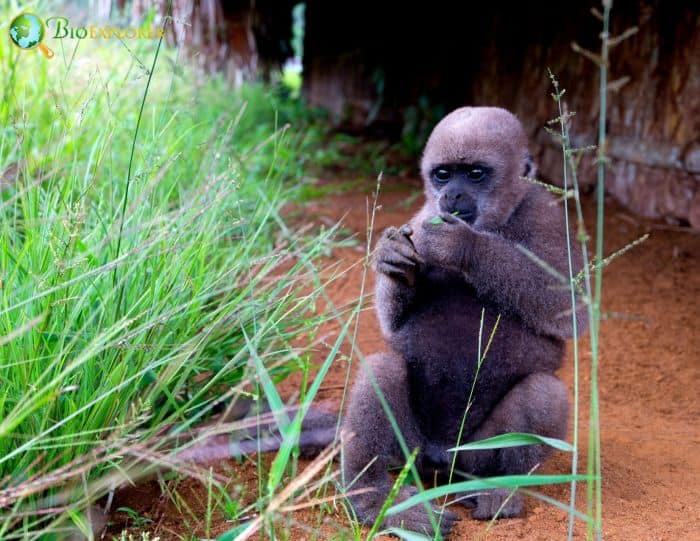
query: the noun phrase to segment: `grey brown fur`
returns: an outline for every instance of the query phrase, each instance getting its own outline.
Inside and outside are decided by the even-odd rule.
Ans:
[[[505,109],[469,106],[450,113],[435,128],[426,145],[421,165],[426,197],[425,205],[406,225],[385,231],[375,250],[376,310],[390,351],[369,357],[368,365],[393,412],[409,448],[419,448],[418,468],[425,477],[447,474],[451,458],[447,450],[455,446],[476,369],[480,318],[484,308],[484,344],[500,313],[501,317],[492,345],[477,377],[474,395],[460,444],[508,432],[528,432],[561,439],[566,433],[568,410],[567,388],[554,375],[562,360],[565,339],[573,335],[569,290],[524,252],[523,247],[567,277],[568,269],[563,209],[544,188],[519,178],[535,174],[520,121]],[[344,444],[343,479],[353,489],[369,488],[373,490],[350,498],[359,520],[373,522],[393,483],[387,468],[403,465],[405,458],[366,373],[362,373],[354,386],[342,431],[356,435]],[[458,453],[456,470],[478,476],[527,473],[549,454],[543,445]],[[493,517],[508,493],[496,490],[464,497],[463,503],[473,507],[472,516],[481,519]],[[384,526],[398,526],[417,531],[433,531],[425,507],[417,506],[384,520]],[[499,516],[514,516],[522,513],[522,497],[517,494],[504,505]],[[449,531],[457,515],[447,510],[441,520],[442,533]],[[582,267],[580,253],[574,251],[574,273]],[[583,309],[577,314],[581,332],[587,324]],[[404,486],[396,501],[407,498],[413,492]],[[442,223],[432,223],[440,215]]]

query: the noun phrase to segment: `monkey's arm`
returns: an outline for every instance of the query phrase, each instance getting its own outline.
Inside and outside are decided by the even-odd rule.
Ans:
[[[383,335],[388,338],[402,326],[409,309],[413,302],[415,296],[415,292],[414,288],[410,287],[387,275],[378,272],[375,296],[375,301],[378,318]]]
[[[475,234],[463,268],[467,281],[473,285],[478,295],[492,300],[507,312],[517,314],[524,323],[537,332],[564,339],[573,336],[573,325],[571,307],[571,296],[568,280],[568,270],[562,267],[562,256],[554,253],[558,249],[566,253],[566,247],[556,245],[527,247],[493,233],[481,232]],[[577,327],[580,335],[586,328],[587,319],[584,302],[577,298]],[[580,259],[574,252],[574,260]],[[578,272],[578,268],[574,267],[574,273]]]
[[[374,264],[377,275],[376,279],[375,304],[382,332],[386,338],[390,338],[393,333],[401,327],[415,297],[415,285],[420,259],[410,238],[412,231],[410,226],[403,226],[400,230],[392,227],[386,230],[378,242],[375,253]]]
[[[419,252],[427,262],[463,273],[466,279],[475,289],[478,296],[492,301],[506,313],[517,315],[527,326],[539,333],[564,339],[572,336],[571,299],[566,270],[566,250],[557,228],[550,228],[551,233],[544,233],[526,246],[495,233],[475,230],[460,220],[449,215],[442,215],[442,223],[425,222],[416,241]],[[577,325],[579,332],[583,332],[587,324],[585,306],[579,297],[577,304]],[[573,246],[574,274],[580,269],[580,252]]]

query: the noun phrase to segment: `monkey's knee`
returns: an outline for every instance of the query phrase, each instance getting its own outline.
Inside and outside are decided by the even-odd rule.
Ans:
[[[569,408],[568,391],[563,382],[553,375],[545,373],[535,373],[522,380],[511,392],[515,391],[517,402],[526,418],[524,419],[525,427],[530,431],[539,435],[556,438],[565,438],[567,429]]]
[[[390,409],[409,448],[413,448],[418,445],[417,430],[408,402],[408,388],[403,358],[388,353],[375,355],[368,358],[352,389],[347,410],[343,420],[343,448],[342,457],[343,485],[350,491],[363,491],[349,496],[358,519],[362,522],[371,522],[375,520],[391,489],[392,482],[388,472],[389,467],[403,465],[404,457],[394,430],[377,392],[379,392]]]
[[[347,410],[343,422],[343,431],[345,438],[343,449],[343,466],[346,484],[364,470],[363,477],[367,483],[375,484],[377,479],[387,479],[386,467],[403,463],[397,436],[377,392],[380,392],[410,449],[419,445],[416,426],[408,402],[408,388],[404,361],[393,354],[379,354],[369,357],[352,389]],[[372,378],[376,384],[376,389],[372,382]]]
[[[512,389],[506,397],[507,401],[503,413],[513,420],[504,419],[504,432],[525,432],[553,438],[564,438],[567,430],[569,405],[567,389],[559,379],[550,374],[540,373],[528,376]],[[526,473],[549,456],[553,450],[544,444],[503,449],[499,451],[499,468],[506,473]]]
[[[566,434],[568,419],[568,394],[565,385],[553,375],[544,373],[537,373],[528,376],[513,387],[496,406],[485,421],[470,437],[470,442],[484,439],[500,434],[514,432],[525,432],[553,438],[563,438]],[[536,465],[542,462],[551,452],[551,447],[543,445],[533,445],[499,449],[460,453],[460,462],[466,469],[480,475],[526,473]]]
[[[399,424],[408,406],[408,389],[405,365],[402,359],[391,353],[381,353],[368,357],[357,378],[352,388],[348,406],[343,425],[347,432],[353,432],[360,435],[369,436],[372,429],[381,429],[391,426],[378,395],[378,392],[391,409]]]

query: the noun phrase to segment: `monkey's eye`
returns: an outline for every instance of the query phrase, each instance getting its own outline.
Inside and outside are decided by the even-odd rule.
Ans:
[[[440,182],[446,182],[450,179],[452,175],[450,171],[446,169],[442,168],[439,168],[435,170],[434,175],[436,179]]]
[[[476,168],[471,168],[467,174],[467,175],[470,180],[474,182],[479,182],[483,180],[485,176],[485,173],[484,169],[476,167]]]

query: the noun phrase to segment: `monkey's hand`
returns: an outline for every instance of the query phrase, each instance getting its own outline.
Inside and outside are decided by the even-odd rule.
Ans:
[[[410,237],[413,233],[412,229],[407,224],[398,229],[392,226],[384,232],[377,245],[374,256],[374,265],[377,272],[399,281],[411,287],[415,286],[415,281],[419,266],[422,262],[421,258],[416,250]]]
[[[467,267],[475,238],[478,234],[467,223],[448,213],[441,213],[439,217],[423,222],[421,234],[416,237],[415,244],[418,252],[427,264],[441,268],[445,268],[462,273]]]

